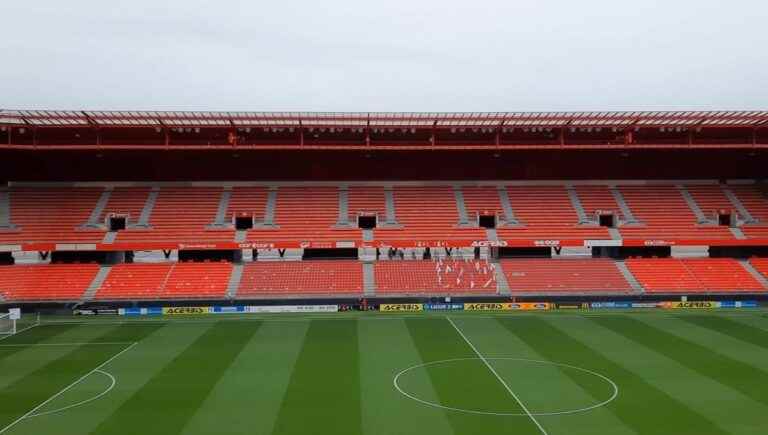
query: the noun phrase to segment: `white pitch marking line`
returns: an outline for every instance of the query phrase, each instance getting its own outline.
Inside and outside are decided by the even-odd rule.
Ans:
[[[453,321],[450,317],[446,316],[446,318],[453,327],[470,347],[471,347],[474,352],[483,362],[486,366],[505,388],[509,393],[517,402],[526,414],[535,424],[543,435],[548,435],[547,432],[517,395],[506,382],[498,373],[488,361],[477,349]]]
[[[97,395],[88,399],[61,408],[39,413],[31,414],[26,418],[30,418],[47,415],[58,413],[80,406],[87,404],[100,398],[109,393],[115,386],[117,381],[115,377],[111,373],[101,370],[97,370],[93,372],[102,374],[106,376],[110,379],[111,383],[108,388]]]
[[[4,433],[17,424],[32,415],[41,408],[66,392],[81,382],[89,376],[102,368],[138,344],[138,342],[135,342],[107,360],[69,385],[44,401],[28,412],[0,430],[0,434]]]
[[[34,327],[39,326],[42,324],[40,323],[35,323],[35,324],[17,331],[15,334],[11,334],[0,338],[0,341],[17,335]]]
[[[36,347],[41,346],[45,347],[50,346],[76,346],[99,345],[129,345],[134,343],[132,342],[77,342],[75,343],[30,343],[8,344],[0,344],[0,348],[9,347]]]

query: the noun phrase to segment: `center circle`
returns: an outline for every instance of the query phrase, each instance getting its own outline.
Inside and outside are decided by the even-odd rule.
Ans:
[[[541,360],[506,357],[497,357],[485,358],[474,357],[470,358],[458,358],[433,361],[412,366],[402,370],[394,376],[393,385],[398,392],[408,398],[428,406],[471,414],[505,416],[548,416],[574,414],[585,412],[604,406],[617,398],[619,389],[616,383],[606,376],[591,370],[573,365]],[[575,371],[602,381],[609,386],[611,393],[607,399],[578,408],[541,412],[508,412],[477,409],[469,409],[461,407],[450,406],[418,396],[401,385],[408,376],[416,373],[421,370],[454,364],[459,364],[468,361],[481,361],[485,362],[498,361],[508,361],[539,365],[552,366],[562,369]],[[483,364],[482,370],[489,370]]]

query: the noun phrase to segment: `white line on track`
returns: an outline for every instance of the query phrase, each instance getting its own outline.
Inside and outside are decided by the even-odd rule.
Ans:
[[[95,372],[100,370],[105,366],[138,344],[138,342],[135,342],[130,345],[101,364],[64,388],[47,399],[22,416],[15,420],[4,428],[0,429],[0,434],[4,433],[23,420],[31,416],[44,406],[74,387]]]
[[[446,318],[453,327],[492,373],[499,381],[509,393],[517,402],[526,415],[529,417],[538,428],[543,435],[548,435],[547,431],[544,428],[511,388],[507,383],[498,373],[495,369],[481,353],[477,349],[450,317],[446,316]]]

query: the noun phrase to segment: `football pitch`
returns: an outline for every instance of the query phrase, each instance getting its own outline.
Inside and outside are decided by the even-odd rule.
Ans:
[[[163,434],[364,434],[548,434],[609,435],[636,434],[768,434],[768,313],[762,310],[716,311],[397,314],[373,313],[199,317],[123,320],[119,318],[44,318],[41,324],[0,341],[0,434]]]

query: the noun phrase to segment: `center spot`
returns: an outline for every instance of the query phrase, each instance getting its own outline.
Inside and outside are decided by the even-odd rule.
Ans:
[[[428,406],[461,412],[488,415],[527,416],[520,405],[480,358],[459,358],[430,362],[413,366],[400,371],[394,378],[394,386],[404,396]],[[524,404],[531,414],[537,416],[570,414],[584,412],[601,407],[615,399],[618,394],[618,387],[610,378],[591,370],[573,365],[519,358],[498,357],[485,359]]]

